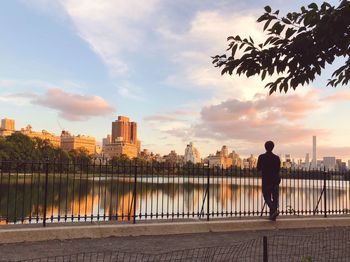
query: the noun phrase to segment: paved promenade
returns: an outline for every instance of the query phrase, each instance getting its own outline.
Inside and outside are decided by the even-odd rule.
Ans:
[[[329,218],[325,219],[319,218],[283,218],[275,223],[264,219],[240,220],[224,220],[205,222],[193,222],[185,223],[181,222],[165,223],[156,223],[129,225],[120,225],[125,228],[129,228],[129,232],[125,230],[121,232],[120,227],[115,225],[91,225],[89,231],[93,232],[96,227],[100,230],[99,236],[91,234],[89,238],[75,238],[75,233],[69,235],[68,233],[73,227],[81,231],[81,237],[87,236],[85,226],[78,225],[72,226],[64,226],[54,225],[45,229],[34,227],[28,231],[28,227],[13,227],[9,229],[5,227],[0,227],[0,241],[5,242],[4,237],[10,231],[15,232],[21,230],[26,233],[29,240],[33,235],[29,232],[49,232],[53,229],[68,230],[65,235],[60,235],[60,239],[45,240],[41,241],[30,241],[14,243],[1,244],[0,248],[1,260],[6,261],[51,256],[67,255],[83,252],[120,251],[128,252],[157,253],[176,250],[203,247],[229,245],[233,245],[239,241],[279,235],[290,236],[330,232],[334,230],[345,230],[350,229],[350,218]],[[119,232],[121,236],[116,236],[104,237],[104,230],[110,230],[115,236]],[[197,225],[191,227],[199,233],[191,232],[187,226],[192,223]],[[144,227],[153,228],[153,233],[148,231],[143,231]],[[141,234],[135,234],[134,228],[141,229]],[[178,230],[179,234],[174,234],[174,230]],[[8,242],[13,242],[14,238],[10,238]],[[113,226],[116,230],[111,230]],[[46,235],[48,239],[51,235]]]

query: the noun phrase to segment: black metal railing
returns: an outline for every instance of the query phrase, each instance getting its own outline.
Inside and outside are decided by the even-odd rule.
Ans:
[[[261,190],[261,177],[255,169],[244,169],[233,167],[227,169],[194,165],[173,165],[162,163],[126,162],[120,163],[103,163],[99,161],[85,163],[45,161],[41,162],[0,162],[0,223],[41,223],[66,222],[91,221],[129,221],[135,223],[139,220],[160,219],[168,220],[181,219],[208,219],[226,217],[243,217],[266,216],[268,212],[263,200]],[[348,171],[340,172],[321,170],[282,169],[281,174],[282,180],[280,186],[280,204],[279,208],[281,216],[300,215],[337,215],[350,213],[350,175]]]

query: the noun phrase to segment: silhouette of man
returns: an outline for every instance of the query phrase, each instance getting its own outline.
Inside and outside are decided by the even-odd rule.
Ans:
[[[271,141],[267,141],[265,144],[266,153],[262,154],[258,157],[257,170],[262,172],[262,190],[264,199],[270,210],[270,219],[275,221],[279,213],[278,209],[279,203],[279,185],[281,180],[279,175],[280,169],[280,158],[276,155],[272,153],[274,147],[274,143]]]

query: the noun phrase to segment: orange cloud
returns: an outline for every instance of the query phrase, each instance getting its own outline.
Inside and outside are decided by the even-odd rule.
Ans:
[[[102,98],[98,96],[91,96],[76,94],[69,93],[62,90],[58,88],[53,88],[48,90],[43,96],[36,95],[34,99],[32,99],[30,103],[42,106],[57,110],[59,112],[59,116],[68,120],[73,121],[79,121],[87,119],[94,116],[99,116],[111,114],[116,110],[111,106]]]
[[[217,140],[233,139],[251,142],[259,142],[271,139],[277,142],[292,143],[304,141],[310,138],[314,134],[323,134],[328,133],[322,129],[305,128],[299,121],[303,119],[309,113],[321,107],[321,103],[318,100],[315,92],[310,92],[304,95],[295,94],[286,96],[256,96],[251,100],[246,100],[230,99],[215,105],[203,107],[200,114],[200,122],[191,127],[186,130],[171,130],[170,134],[175,136],[194,133],[194,137],[203,138],[209,138]]]

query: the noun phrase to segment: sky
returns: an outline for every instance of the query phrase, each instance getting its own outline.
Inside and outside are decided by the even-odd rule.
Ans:
[[[267,5],[284,13],[298,10],[309,1],[273,0],[269,1],[179,0],[128,0],[3,0],[0,13],[0,117],[16,119],[16,130],[31,124],[34,130],[45,130],[58,134],[64,129],[72,133],[94,136],[99,142],[111,132],[111,123],[120,115],[129,116],[130,120],[138,122],[138,134],[143,147],[157,153],[166,154],[173,150],[182,155],[187,144],[192,141],[203,157],[220,149],[224,144],[242,156],[256,155],[264,151],[263,145],[266,140],[272,140],[276,143],[275,152],[279,154],[291,154],[294,159],[304,158],[306,153],[312,153],[312,136],[317,135],[318,159],[328,155],[350,160],[350,124],[348,120],[350,109],[350,91],[347,86],[334,88],[326,87],[327,80],[340,61],[329,67],[309,86],[299,87],[294,91],[269,95],[260,79],[225,75],[221,77],[220,70],[212,65],[210,56],[223,53],[227,47],[227,37],[231,35],[252,36],[255,42],[263,41],[265,34],[256,20],[263,12],[263,7]],[[335,5],[339,1],[330,1]]]

